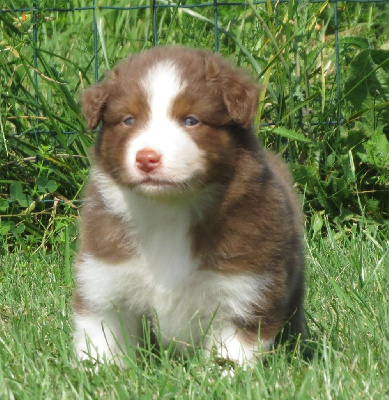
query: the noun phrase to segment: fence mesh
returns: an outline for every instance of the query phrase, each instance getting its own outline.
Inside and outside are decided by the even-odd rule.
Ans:
[[[322,122],[340,125],[343,121],[341,88],[343,82],[342,75],[347,69],[345,65],[341,66],[340,47],[342,39],[339,35],[339,23],[344,17],[351,18],[347,14],[347,6],[357,4],[367,9],[363,12],[371,13],[372,7],[387,8],[388,0],[349,0],[345,1],[331,0],[268,0],[248,2],[220,1],[201,2],[189,1],[174,2],[166,1],[139,1],[134,5],[106,5],[96,0],[75,2],[66,0],[53,2],[35,0],[23,2],[20,6],[1,9],[0,13],[3,23],[11,24],[16,35],[22,33],[24,38],[18,46],[29,46],[31,50],[31,61],[25,60],[29,65],[32,80],[28,85],[28,90],[34,92],[35,112],[35,123],[27,128],[22,124],[15,123],[14,134],[55,134],[59,133],[72,134],[74,130],[59,129],[58,124],[40,124],[40,118],[44,118],[44,107],[42,103],[42,95],[48,89],[41,87],[43,81],[59,78],[58,83],[67,85],[70,77],[64,75],[58,78],[58,62],[72,63],[71,46],[46,47],[42,36],[51,36],[54,41],[56,29],[63,32],[67,24],[79,23],[75,14],[87,14],[81,20],[85,22],[85,26],[78,26],[76,30],[89,31],[93,49],[88,49],[90,56],[87,83],[91,83],[90,74],[95,82],[100,79],[102,71],[109,69],[119,57],[116,52],[112,57],[110,47],[105,43],[104,34],[114,34],[112,27],[104,27],[104,22],[110,13],[133,13],[137,17],[128,19],[136,22],[136,18],[150,18],[150,32],[143,37],[144,45],[134,45],[130,39],[126,50],[121,52],[123,57],[129,52],[160,44],[175,42],[174,38],[166,38],[164,30],[160,25],[172,23],[161,20],[167,18],[166,10],[170,11],[169,19],[173,19],[182,11],[193,20],[202,22],[204,26],[213,25],[211,37],[208,28],[206,47],[213,47],[214,51],[228,52],[228,45],[221,44],[227,38],[241,48],[239,50],[252,63],[251,67],[263,77],[263,69],[249,52],[250,50],[237,38],[232,25],[238,22],[243,13],[253,12],[255,7],[263,13],[269,13],[270,6],[272,17],[271,24],[276,25],[280,22],[277,18],[277,12],[285,23],[285,12],[279,12],[280,7],[288,7],[295,2],[303,11],[308,5],[319,8],[311,8],[310,12],[323,14],[323,10],[328,9],[326,24],[333,24],[330,42],[318,50],[318,54],[325,48],[332,47],[334,56],[332,68],[334,69],[332,89],[336,95],[336,99],[330,99],[337,104]],[[46,76],[42,64],[50,62],[56,57],[56,65],[50,67],[55,77]],[[265,126],[280,123],[279,116],[283,113],[278,109],[274,114],[275,118],[261,124]],[[224,14],[226,8],[234,8],[235,21],[226,21]],[[318,22],[317,29],[324,28],[320,23],[321,14],[313,17],[312,22]],[[266,24],[256,11],[253,15],[258,18],[259,25]],[[184,35],[180,44],[185,44],[186,40],[192,45],[195,44]],[[348,45],[358,48],[358,42],[350,40]],[[18,52],[17,49],[7,48],[3,50]],[[300,35],[309,35],[308,30]],[[82,32],[83,40],[88,35]],[[271,42],[271,33],[267,39]],[[19,116],[15,115],[13,119],[17,120]],[[128,25],[128,30],[135,28]],[[29,116],[22,115],[21,119]],[[284,107],[281,101],[279,106]],[[137,41],[142,41],[140,36]],[[196,22],[194,29],[198,27]]]
[[[7,160],[2,166],[0,185],[5,196],[0,199],[0,215],[12,203],[31,207],[34,196],[29,193],[34,190],[40,202],[78,198],[89,167],[87,156],[95,134],[86,131],[77,100],[82,89],[101,79],[105,71],[110,69],[130,53],[141,51],[156,45],[177,44],[206,48],[222,53],[234,63],[246,67],[263,87],[256,125],[267,145],[278,150],[287,143],[287,157],[304,164],[309,152],[316,151],[315,143],[329,139],[325,157],[329,164],[332,143],[342,139],[333,137],[344,128],[349,129],[363,119],[373,130],[380,126],[387,135],[389,117],[388,96],[389,52],[388,39],[389,0],[321,0],[197,1],[141,0],[137,1],[115,0],[52,0],[18,1],[6,0],[0,11],[0,73],[1,87],[0,150]],[[385,170],[384,162],[374,161],[379,175]],[[309,143],[309,149],[293,147],[290,141],[300,144]],[[28,178],[16,172],[16,167],[26,168]],[[21,192],[27,197],[25,203],[21,199]],[[334,188],[334,196],[342,189]]]

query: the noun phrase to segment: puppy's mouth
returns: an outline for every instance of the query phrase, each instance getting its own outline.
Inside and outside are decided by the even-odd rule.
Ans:
[[[176,186],[177,184],[176,182],[167,180],[161,179],[151,176],[147,176],[139,181],[137,184],[137,186],[141,186],[143,185],[150,186],[148,185],[157,187],[160,186]]]
[[[191,180],[178,180],[168,179],[149,175],[140,179],[133,183],[133,188],[134,192],[147,197],[166,198],[170,199],[177,198],[185,198],[188,196],[190,197],[198,188],[197,184]]]
[[[178,193],[182,191],[182,186],[180,182],[176,182],[172,180],[164,179],[149,175],[140,179],[136,182],[134,182],[134,190],[140,194],[151,196],[156,196],[173,195]]]

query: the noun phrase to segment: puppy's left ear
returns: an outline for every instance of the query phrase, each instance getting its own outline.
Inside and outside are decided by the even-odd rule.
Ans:
[[[223,98],[230,115],[234,121],[245,129],[249,129],[252,125],[258,108],[259,96],[259,87],[255,84],[246,76],[239,71],[234,71],[234,73],[227,77],[225,83],[225,89],[223,92]]]
[[[210,54],[206,61],[208,76],[211,81],[218,83],[220,93],[231,118],[234,122],[243,128],[248,129],[252,126],[258,107],[260,87],[252,80],[244,70],[234,68],[227,62],[218,55]]]

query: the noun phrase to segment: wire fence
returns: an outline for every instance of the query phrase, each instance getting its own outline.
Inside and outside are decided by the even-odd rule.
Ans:
[[[221,15],[226,8],[234,8],[237,14],[251,8],[258,7],[268,7],[272,4],[274,15],[282,4],[290,4],[292,0],[267,0],[248,2],[220,1],[198,2],[180,1],[176,3],[152,0],[144,4],[120,6],[116,5],[102,5],[102,1],[91,0],[89,5],[81,5],[75,6],[73,1],[63,1],[57,6],[49,6],[43,1],[34,0],[28,7],[5,8],[0,10],[0,15],[11,14],[15,20],[19,20],[22,24],[29,14],[31,22],[31,27],[28,32],[31,40],[27,42],[32,49],[32,58],[31,62],[33,79],[35,110],[35,125],[24,131],[17,130],[12,133],[19,135],[25,133],[37,135],[46,134],[57,134],[58,127],[50,129],[42,129],[39,121],[42,116],[41,96],[39,96],[40,86],[44,73],[40,72],[41,68],[41,55],[43,51],[40,47],[39,37],[43,28],[42,16],[47,19],[57,19],[52,15],[82,13],[90,13],[92,17],[93,53],[94,81],[98,81],[102,70],[100,53],[104,50],[101,42],[102,36],[102,13],[109,11],[114,12],[129,13],[143,11],[148,11],[152,22],[152,44],[157,46],[160,42],[159,31],[163,11],[169,9],[174,11],[183,10],[191,11],[195,10],[196,14],[192,14],[193,18],[202,18],[208,23],[213,23],[213,46],[215,53],[220,50],[221,36],[232,36],[223,25],[225,18],[222,22]],[[342,73],[340,51],[339,22],[348,4],[356,4],[372,6],[388,3],[388,0],[296,0],[292,2],[302,5],[313,4],[321,4],[325,7],[330,7],[333,13],[331,17],[333,25],[333,39],[335,74],[334,86],[337,99],[341,99]],[[331,118],[327,118],[324,124],[341,125],[344,121],[341,101],[337,101],[336,106]],[[276,125],[280,122],[276,119],[261,123],[262,126]],[[67,130],[61,129],[62,134],[72,134],[75,130]],[[273,16],[275,25],[278,20]],[[280,110],[274,115],[281,115]],[[79,27],[84,30],[88,27]],[[212,18],[208,18],[211,12]],[[311,124],[315,124],[314,120]]]
[[[385,135],[389,138],[389,25],[389,0],[269,0],[253,1],[139,0],[133,3],[126,0],[5,0],[0,11],[0,214],[3,223],[9,217],[8,232],[16,233],[22,224],[32,232],[38,232],[37,221],[43,225],[53,221],[38,204],[63,204],[70,208],[78,201],[89,169],[88,155],[96,134],[86,131],[78,100],[79,93],[86,87],[103,78],[103,74],[132,52],[138,52],[157,45],[178,44],[210,49],[232,59],[233,63],[247,68],[262,86],[255,126],[267,146],[282,154],[296,166],[295,179],[305,189],[312,208],[332,210],[334,216],[362,185],[364,193],[373,193],[375,203],[366,198],[366,204],[387,204],[380,196],[387,191],[386,180],[387,172],[386,157],[376,155],[385,153]],[[355,167],[348,161],[349,151],[356,143],[363,144],[358,160],[362,183],[357,185]],[[341,130],[350,130],[363,119],[366,124],[348,136]],[[347,145],[340,150],[336,147],[346,136]],[[373,137],[372,133],[378,126],[381,131]]]

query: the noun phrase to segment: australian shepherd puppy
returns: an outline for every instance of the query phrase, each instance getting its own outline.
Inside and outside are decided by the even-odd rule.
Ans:
[[[147,318],[165,343],[175,341],[178,349],[199,344],[206,352],[244,364],[254,363],[256,355],[269,349],[282,328],[288,323],[293,334],[303,333],[303,274],[302,225],[298,202],[286,167],[278,157],[265,151],[251,130],[258,105],[259,87],[242,71],[234,68],[220,56],[207,51],[176,47],[158,47],[142,53],[131,55],[99,83],[86,90],[82,97],[83,112],[90,129],[101,127],[93,153],[93,163],[82,216],[80,245],[75,265],[77,284],[74,309],[76,350],[79,358],[118,359],[127,342],[135,347],[142,344],[142,319]]]

